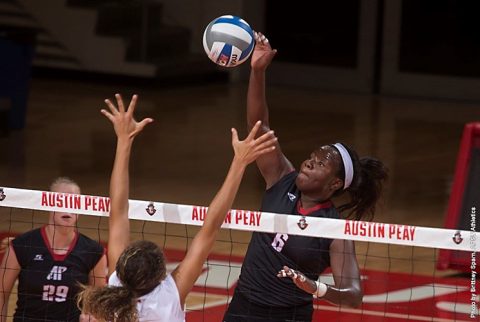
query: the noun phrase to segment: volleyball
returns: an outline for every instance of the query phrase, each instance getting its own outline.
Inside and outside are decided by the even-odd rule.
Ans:
[[[208,24],[203,35],[203,43],[204,49],[209,59],[218,65],[225,67],[234,67],[240,65],[249,58],[253,50],[255,43],[253,31],[248,23],[244,20],[236,16],[228,15],[224,15],[215,19]]]

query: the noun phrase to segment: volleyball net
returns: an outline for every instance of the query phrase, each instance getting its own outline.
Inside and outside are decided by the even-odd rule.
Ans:
[[[238,279],[244,254],[252,231],[351,240],[356,241],[356,255],[360,266],[364,296],[362,305],[357,308],[337,306],[321,300],[314,300],[315,311],[314,320],[337,321],[480,321],[477,308],[479,291],[476,283],[477,265],[476,253],[480,250],[480,235],[476,231],[476,208],[473,204],[469,210],[472,221],[471,230],[455,230],[385,223],[317,218],[232,209],[227,215],[214,249],[205,264],[203,272],[187,300],[187,321],[221,321]],[[0,256],[4,255],[6,240],[46,224],[48,211],[82,214],[77,224],[78,231],[106,245],[108,237],[108,215],[111,201],[107,197],[58,193],[43,191],[0,187],[0,237],[3,241]],[[129,217],[131,221],[132,240],[145,239],[156,242],[163,248],[168,260],[167,269],[171,270],[182,260],[191,241],[202,224],[207,212],[207,207],[138,200],[130,200]],[[441,249],[467,254],[471,259],[470,271],[464,272],[437,269],[438,253]],[[328,284],[335,284],[330,270],[322,274],[320,280]],[[9,315],[13,315],[17,293],[13,290],[9,305]]]

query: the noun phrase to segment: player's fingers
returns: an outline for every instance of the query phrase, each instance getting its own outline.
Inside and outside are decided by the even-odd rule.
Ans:
[[[270,146],[272,147],[268,147],[258,151],[256,151],[256,155],[257,157],[264,154],[271,152],[277,147],[274,146]]]
[[[268,131],[263,134],[256,139],[255,142],[257,145],[258,147],[261,143],[262,144],[265,142],[270,141],[274,138],[277,138],[274,136],[274,132],[275,131],[272,130]]]
[[[298,275],[295,271],[295,270],[290,269],[287,273],[287,276],[293,279],[297,279]]]
[[[113,115],[114,115],[118,114],[118,110],[117,109],[114,105],[109,99],[105,99],[104,101],[107,106],[110,110]]]
[[[255,137],[261,125],[261,121],[257,121],[254,126],[250,131],[250,132],[245,140],[253,140]]]
[[[118,94],[115,94],[115,97],[117,101],[117,105],[120,112],[125,112],[125,108],[123,102],[123,100],[120,94],[116,93]]]
[[[274,137],[267,141],[258,145],[255,147],[255,151],[261,151],[266,150],[270,151],[274,149],[276,145],[277,139],[278,138]]]
[[[277,273],[277,277],[287,277],[287,275],[285,271],[286,270],[281,269],[283,270],[281,270]]]
[[[285,270],[287,276],[291,278],[296,279],[298,276],[296,272],[292,269],[287,266],[285,266],[284,265],[283,270]]]
[[[114,121],[114,116],[106,110],[105,109],[101,109],[101,113],[105,116],[112,122]]]
[[[258,32],[255,32],[254,35],[255,40],[258,44],[259,42],[260,44],[261,40],[262,33]]]
[[[151,118],[146,118],[144,119],[138,123],[139,127],[140,131],[141,130],[147,125],[153,122],[153,119]]]
[[[238,134],[237,130],[235,128],[231,128],[232,138],[232,144],[233,144],[239,141]]]
[[[266,36],[262,34],[260,37],[259,36],[261,42],[264,43],[268,43],[269,41],[267,37],[266,39]]]
[[[138,97],[138,95],[134,94],[132,97],[132,98],[128,107],[128,108],[127,112],[131,115],[133,115],[134,109],[135,111],[136,104]]]

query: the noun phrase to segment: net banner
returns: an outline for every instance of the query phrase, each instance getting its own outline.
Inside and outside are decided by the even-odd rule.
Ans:
[[[280,214],[256,211],[231,209],[226,216],[225,222],[222,227],[231,229],[247,231],[259,231],[271,233],[282,233],[295,235],[314,236],[336,239],[346,239],[367,242],[385,243],[408,246],[433,247],[443,249],[476,252],[480,250],[480,243],[476,243],[480,237],[479,233],[473,231],[445,229],[386,223],[320,218]],[[46,211],[68,212],[87,215],[108,216],[110,209],[110,201],[108,197],[85,195],[80,195],[3,187],[0,191],[0,206],[5,207],[23,208]],[[201,226],[207,213],[208,207],[176,204],[138,200],[129,200],[129,218],[132,219]]]

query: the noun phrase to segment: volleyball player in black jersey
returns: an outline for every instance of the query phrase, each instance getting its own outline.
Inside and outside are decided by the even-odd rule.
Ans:
[[[224,318],[224,322],[251,321],[311,321],[313,313],[313,295],[320,297],[338,305],[357,306],[361,304],[363,294],[360,279],[360,275],[355,253],[354,243],[350,241],[288,235],[254,232],[242,266],[240,277],[231,302]],[[383,181],[387,176],[386,169],[380,161],[370,158],[359,158],[355,152],[344,144],[336,143],[315,149],[297,171],[282,152],[279,146],[272,152],[257,159],[257,165],[266,182],[266,190],[261,208],[262,211],[311,217],[340,218],[348,217],[356,219],[373,216],[376,203],[380,196]],[[251,69],[247,100],[247,115],[248,127],[251,128],[256,120],[262,120],[262,133],[269,131],[269,117],[265,93],[265,73],[276,52],[271,47],[264,35],[256,33],[256,45],[251,60]],[[331,267],[335,284],[329,285],[315,282],[326,267]],[[347,191],[350,199],[347,203],[335,208],[330,199]]]
[[[106,285],[106,276],[107,262],[104,247],[97,242],[78,232],[76,226],[78,215],[69,213],[51,212],[48,224],[40,228],[29,231],[13,239],[6,251],[0,269],[0,304],[2,308],[0,321],[5,322],[8,315],[8,300],[15,281],[18,279],[18,297],[15,312],[13,318],[13,322],[54,321],[79,321],[80,312],[76,304],[76,296],[80,290],[79,283],[100,286]],[[75,182],[65,177],[60,177],[51,184],[51,191],[61,193],[80,194],[80,188]]]

